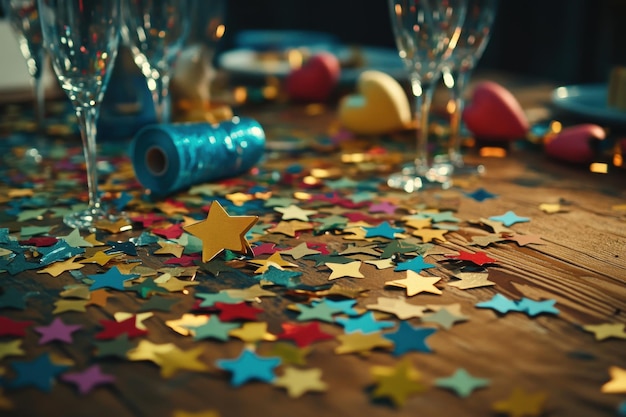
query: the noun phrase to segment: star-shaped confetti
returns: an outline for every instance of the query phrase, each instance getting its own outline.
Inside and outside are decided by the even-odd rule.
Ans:
[[[206,349],[200,345],[187,350],[183,350],[175,346],[170,349],[162,351],[156,351],[154,354],[157,362],[161,368],[161,376],[168,379],[180,371],[186,371],[205,372],[209,370],[209,366],[199,358]]]
[[[508,211],[504,214],[499,216],[492,216],[488,218],[491,220],[501,222],[504,226],[508,227],[514,224],[524,222],[529,222],[530,218],[525,217],[521,217],[517,215],[512,211]]]
[[[102,288],[107,288],[119,290],[124,291],[124,282],[129,281],[140,276],[136,274],[131,274],[127,275],[120,272],[117,266],[113,266],[103,274],[88,275],[88,277],[94,280],[94,282],[90,287],[90,291],[96,290]]]
[[[79,372],[72,372],[63,374],[60,378],[61,380],[75,384],[80,394],[85,395],[92,391],[95,387],[106,384],[111,384],[115,381],[115,377],[110,374],[106,374],[102,372],[100,365],[94,364]]]
[[[601,341],[610,338],[626,339],[626,324],[622,323],[600,323],[602,324],[590,325],[585,325],[581,327],[586,331],[593,333],[597,341]]]
[[[80,325],[72,325],[64,323],[61,319],[57,317],[48,325],[35,327],[34,330],[40,334],[39,344],[45,344],[54,341],[60,341],[66,343],[72,343],[72,334],[83,327]]]
[[[494,310],[502,314],[505,314],[512,311],[517,312],[521,311],[517,303],[498,293],[493,296],[492,299],[484,302],[477,303],[475,306],[478,308],[486,308]]]
[[[216,367],[232,373],[231,384],[236,387],[240,386],[247,382],[254,380],[271,383],[276,379],[275,370],[280,364],[280,358],[276,357],[262,357],[247,349],[244,349],[238,358],[232,359],[221,359],[216,361]]]
[[[369,309],[394,314],[398,319],[403,320],[423,316],[426,309],[426,307],[408,303],[405,298],[401,297],[400,298],[378,297],[376,304],[370,304],[366,306]]]
[[[290,366],[285,368],[284,373],[273,381],[274,386],[285,388],[289,396],[293,398],[298,398],[307,392],[311,391],[324,392],[327,388],[327,384],[321,380],[322,371],[316,368],[310,369],[300,369]]]
[[[329,281],[334,280],[340,278],[348,277],[355,278],[365,278],[365,276],[360,272],[360,268],[363,262],[356,260],[358,261],[352,261],[344,264],[340,263],[335,263],[329,262],[325,264],[332,271],[328,278]]]
[[[306,347],[317,341],[329,340],[334,338],[334,336],[321,330],[318,322],[305,323],[307,324],[285,323],[281,324],[283,331],[277,335],[278,339],[285,340],[291,340],[299,347]]]
[[[386,286],[390,286],[404,288],[406,289],[406,294],[410,297],[425,292],[435,294],[442,294],[442,291],[434,285],[442,279],[439,277],[430,277],[422,276],[411,270],[407,270],[406,278],[384,282]]]
[[[507,399],[495,402],[492,406],[493,411],[507,415],[510,417],[536,417],[542,415],[544,405],[547,399],[547,395],[543,392],[533,393],[528,393],[520,388],[515,388]]]
[[[451,376],[443,378],[438,378],[435,382],[435,386],[448,389],[454,391],[459,397],[464,398],[468,397],[476,389],[487,387],[489,384],[489,380],[475,377],[470,374],[463,368],[458,368]]]
[[[49,353],[46,352],[29,361],[14,361],[9,364],[17,376],[9,382],[9,386],[13,388],[18,388],[30,386],[45,392],[50,392],[52,388],[57,376],[66,370],[69,367],[65,365],[58,365],[52,362]]]
[[[407,352],[412,351],[427,353],[432,352],[432,350],[426,342],[427,338],[434,334],[437,330],[431,327],[415,327],[405,321],[402,321],[394,332],[386,334],[383,336],[394,343],[394,355],[399,356]]]
[[[385,337],[380,333],[363,334],[362,332],[353,332],[355,333],[345,334],[337,336],[337,340],[342,344],[334,349],[336,354],[361,353],[368,353],[374,349],[388,349],[393,348],[394,344],[392,341]]]
[[[472,253],[461,250],[458,255],[447,255],[448,258],[457,260],[468,261],[474,263],[475,265],[482,266],[486,264],[490,264],[497,263],[497,260],[490,257],[484,252],[480,251],[475,253]]]
[[[426,387],[420,380],[420,375],[407,359],[399,362],[393,367],[383,370],[376,368],[371,372],[376,381],[375,388],[372,393],[372,398],[377,399],[384,398],[390,400],[394,406],[399,407],[403,406],[409,396],[425,391]]]
[[[201,239],[203,244],[202,257],[202,262],[208,262],[223,251],[227,249],[239,253],[244,253],[253,252],[245,236],[258,220],[258,216],[230,216],[224,209],[219,202],[213,201],[210,207],[206,220],[184,227],[187,232]]]

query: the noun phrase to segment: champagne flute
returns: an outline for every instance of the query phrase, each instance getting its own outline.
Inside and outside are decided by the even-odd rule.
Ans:
[[[124,14],[123,38],[126,43],[131,49],[136,63],[146,78],[150,90],[152,94],[158,121],[166,123],[171,122],[171,106],[169,92],[169,85],[174,64],[183,47],[190,28],[190,20],[192,8],[191,0],[123,0]]]
[[[453,49],[459,36],[465,13],[466,0],[388,0],[392,27],[400,58],[404,61],[410,76],[411,90],[415,103],[415,113],[418,124],[416,138],[416,155],[413,164],[390,176],[387,182],[390,187],[402,189],[408,192],[429,188],[447,188],[451,184],[450,177],[453,166],[444,163],[432,164],[429,159],[428,142],[428,134],[429,116],[433,93],[442,71],[443,64]]]
[[[497,0],[467,0],[467,12],[460,36],[456,46],[446,61],[443,70],[443,81],[450,91],[451,98],[449,103],[450,113],[450,136],[448,146],[448,156],[454,167],[454,175],[483,174],[485,170],[483,165],[472,166],[465,163],[461,150],[462,139],[461,132],[462,113],[464,108],[464,93],[467,83],[476,64],[480,59],[489,40],[493,23],[495,19]]]
[[[43,132],[44,128],[44,107],[45,95],[43,79],[43,74],[45,63],[45,51],[43,45],[43,37],[39,17],[37,0],[2,0],[2,7],[18,39],[20,50],[26,61],[28,70],[34,81],[35,109],[35,116],[36,128],[39,133]]]
[[[113,216],[107,214],[101,204],[98,192],[96,158],[96,124],[99,114],[100,105],[110,77],[118,49],[121,23],[121,0],[38,0],[45,47],[48,51],[57,77],[63,89],[73,104],[79,124],[86,166],[89,200],[89,204],[86,210],[66,215],[63,220],[69,227],[93,230],[99,220],[113,221]]]

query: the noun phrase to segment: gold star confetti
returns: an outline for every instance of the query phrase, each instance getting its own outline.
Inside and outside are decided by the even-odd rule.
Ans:
[[[65,271],[74,270],[80,269],[85,266],[83,263],[75,262],[76,256],[71,258],[64,261],[59,261],[54,263],[43,269],[38,270],[37,273],[47,273],[53,276],[53,277],[57,277]]]
[[[283,234],[290,237],[295,237],[298,231],[312,230],[313,226],[310,222],[304,222],[296,220],[291,221],[280,221],[275,227],[267,229],[268,233],[276,233]]]
[[[439,277],[428,277],[422,276],[411,270],[407,270],[406,279],[394,280],[385,282],[385,286],[391,286],[405,288],[407,296],[411,297],[420,293],[425,292],[436,294],[442,294],[441,290],[437,288],[434,284],[442,279]]]
[[[126,231],[132,230],[132,224],[127,219],[121,218],[114,222],[104,219],[95,220],[94,225],[96,229],[106,231],[112,234],[120,233]]]
[[[204,315],[196,315],[187,313],[182,315],[179,319],[171,320],[166,321],[165,324],[173,330],[178,333],[185,336],[194,334],[188,328],[198,327],[208,322],[210,316]]]
[[[308,369],[300,369],[292,367],[286,367],[283,374],[273,381],[273,385],[284,388],[287,390],[288,395],[292,398],[297,398],[310,391],[314,391],[321,392],[327,390],[327,384],[321,380],[322,371],[316,368]]]
[[[406,225],[415,229],[419,229],[430,228],[432,221],[432,219],[428,217],[424,218],[415,218],[411,217],[406,220]]]
[[[562,207],[560,204],[556,203],[543,203],[539,205],[539,209],[544,212],[548,214],[552,214],[557,213],[562,211]]]
[[[488,277],[489,273],[487,272],[461,272],[454,275],[454,277],[459,279],[459,281],[449,282],[448,285],[454,287],[458,288],[462,290],[495,285],[495,282],[489,281]]]
[[[157,354],[163,354],[178,347],[172,343],[157,344],[148,340],[142,339],[136,347],[128,351],[126,355],[129,360],[134,361],[151,361],[158,365],[160,360]]]
[[[433,240],[437,240],[441,242],[447,242],[444,236],[444,234],[448,233],[448,230],[442,229],[419,229],[412,232],[412,236],[413,235],[421,238],[424,243],[432,242]]]
[[[319,254],[321,251],[310,249],[308,248],[307,244],[303,242],[295,247],[287,250],[280,251],[280,254],[290,255],[295,259],[300,259],[305,256]]]
[[[302,348],[290,343],[283,343],[279,342],[272,345],[272,348],[270,352],[271,356],[279,356],[282,360],[282,364],[287,364],[303,366],[306,365],[306,357],[312,350],[310,346]]]
[[[268,322],[245,322],[240,328],[234,329],[229,332],[229,335],[236,337],[247,343],[253,343],[261,341],[274,341],[277,339],[276,336],[267,331]]]
[[[603,324],[591,325],[585,325],[581,327],[588,332],[594,333],[595,338],[598,342],[609,338],[613,338],[626,339],[626,332],[624,323],[601,323]]]
[[[394,344],[392,341],[386,338],[379,332],[364,334],[358,331],[353,333],[338,335],[337,340],[342,344],[334,349],[336,354],[361,353],[368,353],[373,349],[379,348],[388,349],[393,348]]]
[[[239,299],[247,301],[255,301],[261,297],[275,297],[277,294],[273,292],[263,289],[260,284],[256,284],[252,286],[244,289],[230,289],[224,290],[231,298],[235,299]]]
[[[339,263],[335,263],[329,262],[325,264],[332,271],[328,279],[329,281],[332,280],[345,277],[360,278],[366,278],[359,270],[362,264],[362,261],[353,261],[345,264]]]
[[[391,268],[395,267],[396,265],[391,258],[384,258],[386,259],[372,260],[365,260],[364,262],[368,264],[374,265],[379,270]]]
[[[204,346],[198,346],[185,351],[177,347],[160,352],[156,350],[155,355],[157,361],[161,368],[161,376],[164,378],[169,378],[176,374],[179,370],[190,371],[205,372],[209,370],[208,365],[199,360],[199,356],[204,352],[205,348]]]
[[[110,293],[105,290],[107,289],[102,288],[91,292],[89,301],[87,305],[96,305],[102,307],[106,306],[107,300],[111,295]]]
[[[249,263],[261,266],[254,273],[261,274],[268,271],[270,267],[274,267],[282,270],[286,267],[295,267],[299,266],[288,261],[284,260],[279,252],[275,252],[266,259],[255,259],[248,261]]]
[[[163,288],[170,292],[184,292],[187,287],[199,285],[199,281],[194,281],[182,280],[175,277],[169,276],[169,274],[165,274],[155,280],[158,286]],[[159,279],[165,276],[167,276],[167,279]]]
[[[202,262],[208,262],[224,250],[230,250],[237,253],[251,253],[251,248],[245,237],[246,233],[251,229],[258,220],[258,216],[229,216],[222,206],[217,201],[213,201],[208,214],[206,220],[198,222],[184,228],[187,232],[199,238],[202,242]]]
[[[601,388],[601,392],[606,393],[626,393],[626,369],[621,368],[616,366],[611,366],[609,369],[611,380],[605,383]]]
[[[541,392],[533,394],[527,393],[523,390],[519,388],[514,388],[509,397],[505,400],[495,402],[492,406],[493,411],[499,413],[506,414],[511,417],[538,416],[542,414],[544,405],[547,399],[547,394]]]
[[[102,266],[106,265],[109,261],[115,257],[116,256],[106,254],[104,251],[100,250],[101,251],[98,251],[90,257],[86,259],[81,260],[80,263],[95,263],[101,266]]]
[[[86,307],[90,300],[78,299],[57,299],[54,304],[55,308],[52,312],[52,314],[56,315],[61,313],[70,311],[79,312],[86,312]]]
[[[398,407],[403,406],[410,395],[425,391],[426,387],[419,381],[420,375],[418,371],[413,367],[408,359],[403,360],[387,370],[383,370],[376,368],[371,372],[376,381],[376,387],[372,393],[372,397],[376,399],[385,398],[391,400],[394,405]]]
[[[156,243],[161,247],[153,252],[156,254],[171,254],[177,258],[181,257],[185,246],[169,242],[159,241]]]
[[[417,317],[422,317],[427,308],[425,306],[421,306],[408,303],[405,298],[401,297],[400,298],[378,297],[376,304],[370,304],[366,306],[369,309],[394,314],[399,320],[406,320]]]

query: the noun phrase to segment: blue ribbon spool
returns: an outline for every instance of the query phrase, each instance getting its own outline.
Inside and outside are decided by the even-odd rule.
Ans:
[[[198,123],[184,123],[146,126],[136,133],[131,143],[130,154],[136,176],[139,182],[157,196],[163,196],[188,188],[192,185],[237,176],[250,170],[262,157],[265,144],[265,132],[258,122],[252,119],[236,117],[218,124]]]

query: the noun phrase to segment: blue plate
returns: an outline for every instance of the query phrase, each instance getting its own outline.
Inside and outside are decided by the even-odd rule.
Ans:
[[[607,84],[585,84],[559,87],[554,90],[552,94],[552,103],[558,109],[589,121],[609,125],[626,125],[626,111],[608,107],[607,102]]]

